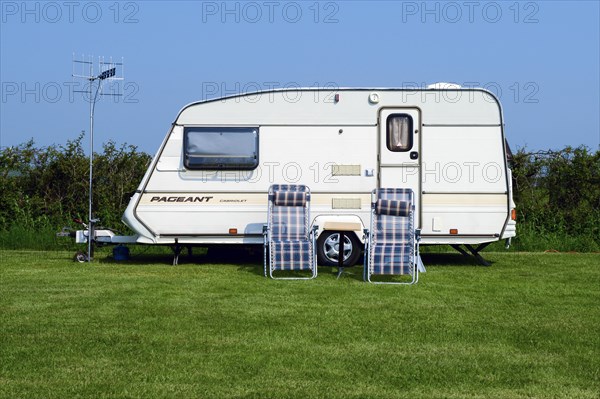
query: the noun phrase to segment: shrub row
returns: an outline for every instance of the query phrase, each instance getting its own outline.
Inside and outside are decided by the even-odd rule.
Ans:
[[[69,141],[64,145],[37,148],[32,141],[13,147],[4,147],[0,153],[0,230],[7,230],[16,225],[22,228],[34,230],[50,226],[57,228],[70,223],[73,218],[88,219],[89,158],[85,155],[82,144],[83,134],[73,141]],[[100,153],[95,153],[93,162],[94,172],[93,184],[94,188],[93,209],[103,225],[112,226],[120,226],[121,216],[132,194],[139,184],[151,160],[148,154],[138,151],[136,147],[124,144],[119,146],[111,141],[104,144]]]
[[[514,196],[518,212],[518,237],[514,242],[516,250],[540,250],[547,249],[589,251],[600,251],[600,151],[594,152],[583,146],[577,148],[567,147],[559,151],[529,152],[522,148],[511,156]],[[0,236],[3,241],[0,245],[6,247],[8,241],[14,241],[17,235],[22,242],[36,242],[35,232],[58,230],[76,217],[87,221],[88,203],[88,180],[89,160],[83,149],[83,134],[66,144],[39,148],[31,141],[12,147],[1,148],[0,155]],[[101,220],[101,224],[112,227],[121,226],[120,219],[130,197],[139,184],[151,160],[150,156],[133,146],[110,141],[102,146],[102,152],[94,154],[94,216]],[[34,239],[25,240],[26,231],[32,232]],[[11,247],[19,244],[12,242]]]

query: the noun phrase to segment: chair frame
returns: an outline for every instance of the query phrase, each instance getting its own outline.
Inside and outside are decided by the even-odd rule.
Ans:
[[[283,185],[275,184],[270,186],[268,193],[268,203],[267,224],[263,226],[263,246],[264,268],[264,275],[276,280],[309,280],[317,277],[316,239],[318,228],[316,225],[310,227],[310,203],[311,197],[310,190],[307,186],[301,185]],[[276,277],[273,272],[282,271],[274,268],[274,255],[273,251],[271,222],[273,213],[274,201],[274,194],[278,189],[281,191],[302,191],[306,193],[306,202],[303,207],[305,211],[304,219],[304,223],[310,247],[309,257],[312,271],[311,275],[304,277]],[[292,269],[288,271],[303,271],[305,270],[294,270]]]
[[[373,190],[372,194],[371,209],[371,214],[370,229],[364,229],[365,252],[364,261],[364,280],[370,283],[377,284],[410,285],[417,283],[419,276],[419,269],[418,264],[420,257],[419,253],[420,229],[414,229],[414,222],[415,209],[414,200],[414,193],[412,189],[399,189],[382,188]],[[371,279],[372,274],[371,272],[372,252],[373,248],[372,241],[372,236],[375,230],[376,204],[378,199],[383,199],[382,194],[406,194],[410,193],[410,200],[411,204],[409,216],[409,230],[414,233],[412,254],[410,261],[410,269],[411,281],[375,281]],[[391,276],[406,275],[404,274],[388,274]],[[401,216],[390,216],[393,217],[403,217]]]

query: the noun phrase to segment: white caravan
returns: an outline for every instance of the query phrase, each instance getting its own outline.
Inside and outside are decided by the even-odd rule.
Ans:
[[[304,184],[311,189],[311,217],[319,232],[317,251],[320,265],[337,265],[339,231],[346,231],[345,258],[348,264],[356,264],[362,249],[364,230],[369,224],[372,190],[381,187],[406,187],[414,189],[416,202],[416,224],[421,230],[421,244],[449,244],[466,253],[459,245],[465,245],[474,255],[490,242],[515,237],[516,229],[510,170],[507,165],[507,147],[504,135],[502,109],[496,97],[486,90],[434,85],[426,89],[351,88],[335,89],[289,89],[243,94],[189,104],[180,111],[125,212],[122,220],[137,233],[136,243],[181,246],[227,244],[262,244],[267,214],[267,190],[274,183]]]

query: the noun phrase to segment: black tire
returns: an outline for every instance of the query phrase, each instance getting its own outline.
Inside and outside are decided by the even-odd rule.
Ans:
[[[323,231],[319,236],[317,242],[317,259],[319,265],[328,266],[338,266],[339,252],[338,254],[339,231]],[[344,251],[344,266],[348,267],[353,266],[357,263],[361,255],[362,245],[356,236],[353,232],[345,232]]]

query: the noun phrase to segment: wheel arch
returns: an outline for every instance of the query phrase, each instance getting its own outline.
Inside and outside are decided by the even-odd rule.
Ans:
[[[354,233],[359,242],[364,245],[364,233],[365,226],[361,218],[357,215],[319,215],[313,219],[313,224],[318,226],[317,232],[320,234],[324,231],[336,231],[343,230],[349,233],[350,232]]]

